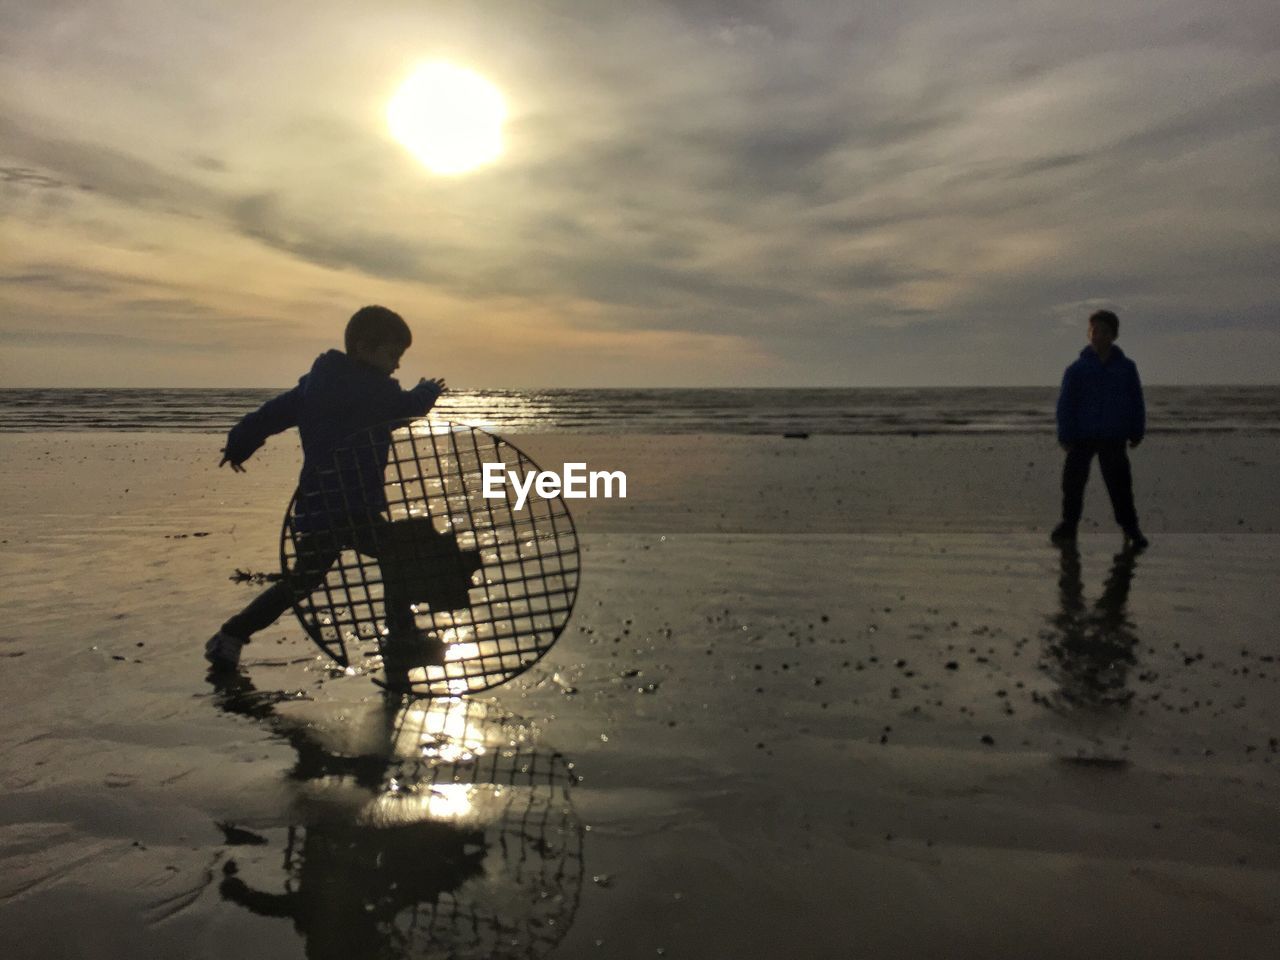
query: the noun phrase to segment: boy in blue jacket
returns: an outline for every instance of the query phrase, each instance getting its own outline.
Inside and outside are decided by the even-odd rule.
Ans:
[[[1115,519],[1123,530],[1127,546],[1138,550],[1149,544],[1139,528],[1133,499],[1131,470],[1125,446],[1138,447],[1145,434],[1145,402],[1136,366],[1114,342],[1120,327],[1116,313],[1101,309],[1090,316],[1088,324],[1089,344],[1065,371],[1057,405],[1057,430],[1059,443],[1067,452],[1062,478],[1063,501],[1062,519],[1050,536],[1056,544],[1074,543],[1083,507],[1083,497],[1092,459],[1096,454],[1112,505]]]
[[[293,606],[296,598],[315,589],[345,547],[377,556],[379,527],[387,529],[381,515],[386,506],[383,477],[390,444],[390,430],[374,429],[390,421],[413,419],[425,415],[446,387],[443,379],[421,380],[413,389],[403,390],[391,375],[413,340],[409,327],[398,314],[382,306],[365,306],[351,317],[344,334],[346,353],[333,349],[320,356],[296,387],[276,397],[237,423],[228,435],[220,466],[230,464],[234,472],[244,472],[243,463],[273,435],[297,426],[304,454],[293,520],[297,553],[294,570],[229,619],[206,644],[205,656],[216,670],[236,668],[244,644]],[[386,624],[391,638],[407,636],[413,629],[413,614],[408,602],[396,596],[393,581],[386,577]],[[403,682],[404,667],[386,662],[384,646],[384,663],[389,683]],[[355,447],[343,446],[343,441],[362,430],[368,442]]]

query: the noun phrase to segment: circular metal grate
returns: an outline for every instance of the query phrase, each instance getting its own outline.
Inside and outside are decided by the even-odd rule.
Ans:
[[[303,476],[282,528],[281,560],[285,576],[294,584],[295,612],[309,636],[342,667],[372,675],[376,682],[422,696],[456,695],[488,689],[513,678],[537,661],[563,632],[576,598],[579,574],[578,540],[569,510],[561,497],[541,497],[533,489],[518,511],[511,483],[501,484],[502,498],[484,498],[484,464],[495,464],[521,478],[539,467],[517,447],[478,428],[425,418],[406,423],[382,424],[352,436],[337,448],[331,461]]]

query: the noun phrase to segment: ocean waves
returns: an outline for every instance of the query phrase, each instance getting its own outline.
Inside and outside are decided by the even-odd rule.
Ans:
[[[1052,432],[1056,387],[967,387],[963,388],[840,388],[455,390],[445,395],[435,409],[438,416],[507,434],[579,432],[588,433],[881,435],[1032,433]],[[0,390],[0,432],[93,431],[220,433],[278,391],[270,389],[101,389],[35,388]],[[1147,395],[1150,432],[1280,432],[1280,387],[1197,386],[1193,387],[1149,387]]]

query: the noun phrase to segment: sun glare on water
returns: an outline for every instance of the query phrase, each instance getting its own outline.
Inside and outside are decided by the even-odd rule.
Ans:
[[[501,94],[493,84],[473,71],[444,62],[420,64],[399,88],[388,105],[387,118],[392,135],[434,173],[447,175],[464,173],[497,158],[502,151],[502,125],[507,113]]]

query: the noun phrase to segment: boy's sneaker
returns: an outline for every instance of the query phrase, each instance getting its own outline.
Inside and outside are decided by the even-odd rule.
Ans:
[[[241,651],[246,642],[221,630],[207,641],[205,649],[205,656],[214,670],[234,670],[238,667]]]
[[[1063,545],[1074,543],[1077,539],[1077,526],[1064,521],[1058,524],[1051,533],[1050,538],[1054,544]]]
[[[1133,550],[1138,551],[1145,549],[1149,546],[1149,540],[1145,537],[1137,526],[1133,526],[1125,529],[1124,533],[1126,546]]]

